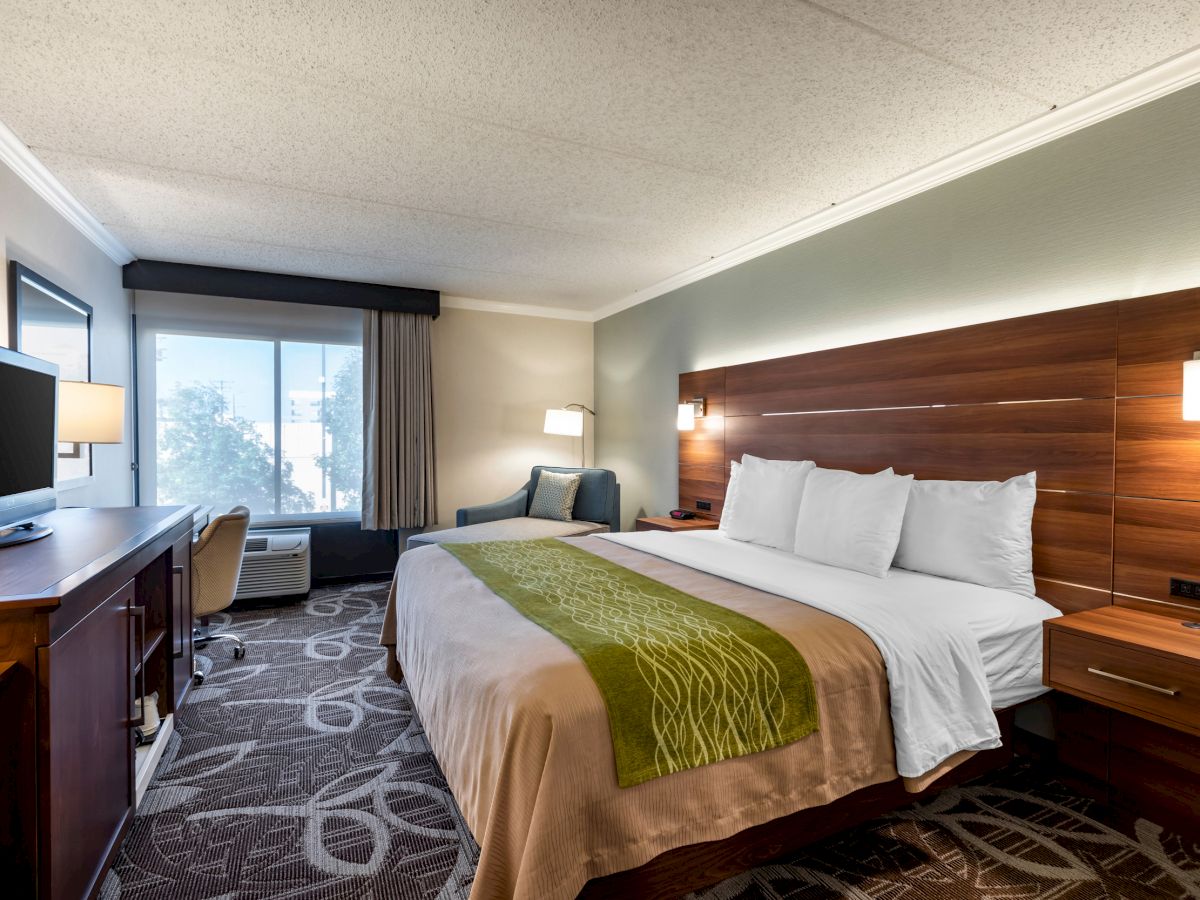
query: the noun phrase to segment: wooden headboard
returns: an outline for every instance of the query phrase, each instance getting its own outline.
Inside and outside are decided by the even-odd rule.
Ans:
[[[1171,614],[1200,611],[1200,602],[1169,596],[1171,576],[1200,580],[1200,468],[1200,424],[1181,420],[1182,363],[1200,348],[1200,289],[1195,289],[680,375],[679,402],[704,396],[707,406],[694,431],[679,433],[679,506],[719,519],[730,462],[747,452],[769,458],[813,459],[821,466],[871,473],[889,465],[920,478],[999,480],[1036,469],[1039,493],[1034,522],[1034,571],[1040,596],[1067,612],[1115,603]]]

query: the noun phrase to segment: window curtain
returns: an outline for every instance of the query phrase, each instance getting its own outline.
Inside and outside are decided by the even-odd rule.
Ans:
[[[431,343],[431,317],[427,315],[365,309],[363,343],[363,454],[362,528],[367,530],[420,528],[437,521],[435,447],[433,413]]]

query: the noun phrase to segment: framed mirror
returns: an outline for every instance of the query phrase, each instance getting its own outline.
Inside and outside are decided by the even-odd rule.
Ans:
[[[10,342],[17,351],[58,364],[60,380],[91,381],[91,344],[93,317],[92,307],[21,264],[10,263]],[[59,443],[56,481],[59,488],[68,488],[90,480],[92,473],[91,445],[85,444],[63,444]]]

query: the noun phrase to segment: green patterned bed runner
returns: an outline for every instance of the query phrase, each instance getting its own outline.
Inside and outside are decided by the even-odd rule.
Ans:
[[[788,744],[818,730],[818,710],[813,681],[805,660],[789,641],[759,622],[721,606],[700,599],[555,538],[535,540],[440,544],[492,590],[525,616],[560,639],[581,657],[606,702],[620,787],[629,787],[669,773]]]

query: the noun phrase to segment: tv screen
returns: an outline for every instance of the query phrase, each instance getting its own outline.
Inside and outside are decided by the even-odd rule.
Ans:
[[[57,439],[56,430],[56,402],[57,380],[54,366],[11,352],[2,352],[0,356],[0,498],[54,487]]]

